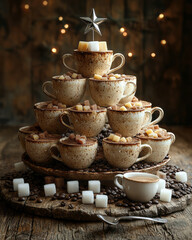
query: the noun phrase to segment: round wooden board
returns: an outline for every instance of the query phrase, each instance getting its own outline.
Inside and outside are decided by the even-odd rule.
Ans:
[[[0,189],[1,195],[6,202],[15,209],[27,212],[31,214],[48,217],[60,219],[65,219],[79,221],[99,221],[97,214],[107,215],[114,216],[135,215],[142,216],[154,217],[166,215],[171,213],[183,210],[190,204],[191,194],[186,195],[178,199],[174,199],[169,203],[164,203],[160,201],[157,205],[152,205],[150,208],[138,211],[131,212],[128,208],[115,206],[115,204],[109,204],[107,208],[97,208],[93,205],[87,205],[81,204],[81,201],[75,202],[71,202],[75,208],[69,209],[67,205],[63,208],[61,205],[62,200],[56,200],[52,201],[50,197],[44,197],[43,198],[41,194],[42,203],[37,203],[28,199],[22,202],[18,201],[18,197],[16,192],[10,192],[5,186],[5,180],[0,180]]]
[[[25,152],[22,156],[22,160],[29,168],[38,173],[45,175],[57,177],[62,177],[67,180],[73,179],[84,180],[93,180],[112,181],[117,174],[123,174],[130,171],[145,172],[152,173],[154,174],[170,161],[170,157],[157,164],[150,167],[145,168],[137,170],[122,170],[116,171],[112,170],[97,172],[98,171],[93,172],[78,170],[71,170],[66,168],[61,162],[55,161],[55,165],[49,166],[48,164],[45,166],[38,165],[31,161],[29,157]],[[101,154],[100,156],[97,158],[101,158]]]

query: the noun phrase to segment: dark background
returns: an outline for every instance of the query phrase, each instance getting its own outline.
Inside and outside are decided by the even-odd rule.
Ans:
[[[34,103],[47,99],[41,90],[41,86],[44,81],[50,80],[53,75],[64,73],[66,70],[62,64],[61,57],[64,53],[72,53],[73,49],[77,47],[79,40],[91,40],[91,34],[83,35],[85,25],[80,21],[79,16],[89,16],[90,10],[94,7],[98,17],[107,17],[108,21],[100,25],[102,37],[96,35],[96,40],[107,40],[108,48],[124,54],[126,58],[126,64],[120,73],[133,74],[137,76],[138,82],[137,96],[141,99],[151,101],[153,105],[162,107],[165,112],[163,123],[170,124],[189,125],[192,121],[192,38],[191,30],[192,26],[192,1],[188,0],[157,1],[153,0],[78,0],[50,0],[46,2],[38,0],[29,1],[1,0],[0,6],[0,124],[19,125],[34,122],[33,109]],[[123,36],[119,31],[121,27],[125,27],[127,36]],[[61,30],[65,24],[69,24],[65,34],[61,34]],[[157,18],[161,12],[165,15],[163,19]],[[57,48],[57,54],[50,51],[53,47]],[[166,44],[162,45],[160,40],[166,40]],[[132,53],[134,57],[128,57],[128,52]],[[59,15],[63,17],[63,21],[58,20]],[[156,53],[155,57],[151,58],[151,53]],[[30,8],[25,10],[27,3]]]

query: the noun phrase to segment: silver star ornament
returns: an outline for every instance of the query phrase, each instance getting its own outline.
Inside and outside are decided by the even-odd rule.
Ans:
[[[91,17],[80,17],[80,20],[81,18],[83,22],[87,24],[87,25],[85,29],[84,34],[86,34],[90,31],[92,30],[93,34],[94,37],[94,31],[98,33],[101,37],[102,35],[98,25],[107,20],[107,18],[97,18],[96,14],[94,9],[93,8],[90,16]]]

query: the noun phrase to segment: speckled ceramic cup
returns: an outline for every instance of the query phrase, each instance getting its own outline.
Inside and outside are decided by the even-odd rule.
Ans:
[[[132,101],[133,98],[135,94],[136,90],[136,88],[134,88],[134,85],[130,84],[127,84],[125,90],[124,94],[126,95],[127,94],[128,96],[121,99],[120,102],[121,103],[126,103],[130,101]],[[128,83],[132,82],[136,85],[135,86],[137,86],[137,80],[136,76],[131,75],[127,75],[128,79],[125,79]]]
[[[127,97],[131,96],[135,91],[136,90],[136,86],[135,83],[131,82],[127,82],[127,81],[123,79],[109,80],[97,80],[93,78],[90,78],[89,81],[89,87],[91,95],[91,96],[96,103],[98,105],[104,107],[112,106],[113,105],[118,104],[121,99]],[[127,84],[130,85],[134,86],[133,87],[132,91],[127,94],[125,94],[125,90],[127,86]]]
[[[36,126],[27,126],[19,128],[18,134],[18,138],[21,144],[21,145],[26,152],[25,142],[25,138],[29,135],[31,134],[40,132],[40,128]]]
[[[85,92],[86,86],[86,78],[80,79],[76,79],[64,80],[59,79],[59,76],[54,76],[52,79],[52,81],[48,81],[44,83],[43,82],[42,88],[44,93],[48,96],[59,101],[60,102],[68,106],[72,106],[80,102]],[[50,93],[47,89],[47,87],[48,85],[52,87],[53,91],[53,93]]]
[[[169,132],[168,133],[168,137],[164,138],[157,138],[143,137],[139,136],[137,137],[141,140],[142,144],[147,144],[151,146],[152,150],[152,154],[148,157],[147,157],[145,161],[150,162],[159,163],[157,162],[162,162],[163,160],[169,152],[170,148],[170,147],[175,141],[175,136],[173,133]],[[144,149],[144,151],[142,151],[141,155],[145,155],[146,154]]]
[[[34,105],[34,109],[36,120],[43,131],[47,131],[50,133],[64,134],[67,130],[67,126],[66,128],[60,121],[60,116],[67,110],[63,108],[57,109],[49,109],[44,107],[50,102],[39,102],[41,103],[37,103]],[[65,121],[68,121],[67,117],[66,119],[65,117]]]
[[[149,111],[151,111],[152,114],[157,111],[158,113],[159,111],[159,116],[157,118],[153,123],[153,124],[157,124],[158,123],[162,120],[164,116],[164,112],[162,108],[158,107],[152,107],[152,103],[145,101],[143,101],[141,100],[142,103],[144,108]],[[144,125],[149,121],[148,116],[145,116],[144,121],[143,125],[144,123]]]
[[[91,142],[82,145],[80,144],[73,144],[65,143],[65,138],[61,138],[63,139],[60,139],[59,143],[51,147],[50,151],[53,158],[64,163],[67,166],[72,169],[83,169],[88,167],[92,164],[96,157],[98,144],[96,139],[91,139]],[[57,156],[54,151],[55,149],[60,152],[61,157]]]
[[[155,195],[157,193],[159,177],[156,175],[151,174],[147,173],[131,172],[127,173],[123,174],[125,175],[120,174],[116,175],[115,178],[114,182],[117,187],[124,191],[128,199],[139,202],[147,202],[151,200]],[[139,181],[139,178],[151,179],[150,180],[143,182]],[[132,180],[131,177],[135,177],[135,178],[139,177],[138,180]]]
[[[131,166],[135,163],[143,160],[150,156],[152,152],[152,148],[147,144],[141,144],[141,142],[139,139],[135,139],[135,141],[128,143],[129,142],[124,143],[118,142],[113,142],[105,138],[102,143],[104,155],[110,165],[120,168],[127,168]],[[140,152],[145,149],[147,151],[146,152],[145,156],[139,157],[138,157]]]
[[[125,63],[125,58],[121,53],[117,53],[113,55],[113,51],[109,50],[104,52],[86,52],[78,51],[77,49],[73,51],[73,55],[71,54],[67,54],[63,55],[63,63],[66,68],[74,72],[77,72],[81,74],[85,77],[93,77],[95,73],[96,74],[102,75],[116,71],[122,67]],[[76,65],[77,69],[74,69],[70,67],[66,64],[66,59],[69,58],[73,58],[74,61]],[[121,63],[116,67],[110,70],[111,66],[113,62],[117,57],[121,57]]]
[[[78,111],[73,108],[70,108],[62,114],[60,118],[61,123],[66,127],[77,133],[81,135],[84,135],[88,137],[94,137],[98,135],[100,133],[104,126],[106,121],[106,111],[108,111],[104,108],[99,109],[101,110],[91,111]],[[66,122],[66,120],[67,116],[69,120],[67,121],[71,123],[71,125]]]
[[[46,163],[51,161],[52,158],[50,152],[50,147],[57,143],[59,141],[60,137],[58,135],[54,137],[56,138],[50,139],[45,139],[33,140],[30,136],[26,137],[25,141],[26,147],[26,151],[32,161],[41,164]]]
[[[134,136],[140,132],[141,128],[148,126],[149,124],[153,124],[153,122],[151,122],[152,116],[151,112],[144,109],[144,108],[133,110],[121,111],[123,110],[113,110],[110,106],[107,110],[107,114],[109,123],[113,131],[116,132],[120,133],[121,135],[126,137],[133,136]],[[143,123],[146,116],[147,116],[149,122],[144,125]]]

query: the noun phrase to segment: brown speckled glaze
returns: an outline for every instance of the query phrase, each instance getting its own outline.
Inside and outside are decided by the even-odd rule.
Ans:
[[[169,132],[169,137],[163,138],[156,138],[143,137],[139,137],[142,143],[143,144],[147,144],[151,146],[152,148],[152,153],[145,161],[149,162],[153,162],[157,163],[162,161],[168,153],[170,148],[170,147],[175,140],[175,136],[173,133]],[[145,154],[145,150],[143,151],[142,151],[141,155],[143,155]]]
[[[120,168],[127,168],[131,166],[136,162],[143,160],[148,156],[151,154],[152,150],[150,146],[146,144],[142,145],[140,140],[136,141],[138,142],[130,143],[114,143],[106,139],[104,139],[102,145],[103,143],[103,147],[104,155],[107,160],[112,166]],[[142,158],[138,158],[139,154],[143,149],[146,149],[147,153]]]
[[[85,78],[81,79],[77,79],[63,80],[58,79],[59,77],[60,76],[55,76],[52,78],[52,82],[50,81],[45,82],[42,87],[43,90],[45,94],[54,99],[56,99],[60,102],[68,106],[72,106],[80,102],[85,92],[86,86],[86,80]],[[53,94],[49,93],[46,88],[47,85],[51,85],[53,89]]]
[[[63,139],[60,139],[59,143],[55,145],[51,148],[51,153],[53,158],[62,162],[67,166],[72,169],[83,169],[88,167],[92,164],[95,159],[97,152],[97,146],[98,148],[97,140],[95,139],[91,139],[93,140],[92,144],[82,144],[84,145],[78,144],[71,145],[63,143]],[[56,156],[53,151],[56,147],[59,152],[60,152],[61,157]]]
[[[97,51],[91,52],[86,52],[78,51],[77,49],[73,51],[73,55],[71,54],[67,54],[63,55],[63,63],[65,67],[72,71],[74,71],[80,73],[85,77],[93,77],[95,73],[96,74],[103,75],[108,73],[113,72],[121,68],[125,63],[125,58],[122,54],[118,53],[117,53],[113,55],[113,51],[111,50],[106,51],[102,52],[95,52]],[[65,61],[68,57],[72,57],[73,58],[77,68],[76,70],[71,68],[67,65]],[[110,70],[112,63],[117,57],[121,57],[121,62],[118,66],[113,69]]]
[[[89,87],[91,95],[91,96],[96,103],[96,104],[100,106],[107,107],[113,105],[118,104],[121,99],[125,96],[124,93],[126,85],[126,81],[124,79],[110,80],[112,81],[106,80],[98,80],[91,78],[89,80]]]
[[[19,128],[18,135],[19,140],[21,144],[21,145],[26,152],[25,139],[28,135],[35,133],[38,133],[39,131],[39,129],[37,129],[33,126],[27,126]]]
[[[94,137],[98,135],[104,127],[106,119],[106,109],[104,108],[100,109],[102,110],[92,111],[78,111],[71,108],[69,108],[67,113],[63,115],[61,121],[64,125],[66,121],[63,118],[64,115],[65,119],[67,115],[68,115],[71,126],[69,126],[70,129],[77,133],[81,135],[84,135],[88,137]],[[68,126],[68,123],[67,125],[64,126]]]
[[[50,133],[56,133],[61,134],[66,132],[67,130],[67,128],[61,124],[60,119],[60,115],[67,109],[49,109],[43,108],[43,104],[44,106],[46,103],[46,102],[39,102],[41,103],[36,103],[34,106],[34,110],[36,119],[40,127],[43,131],[47,131]],[[69,119],[65,118],[66,121]]]
[[[126,137],[130,136],[134,136],[138,133],[139,133],[144,124],[143,124],[145,116],[148,115],[152,114],[151,113],[143,108],[144,109],[137,110],[123,111],[117,110],[113,110],[109,108],[108,107],[107,112],[108,120],[111,127],[114,132],[117,132]]]
[[[31,160],[37,163],[46,163],[50,161],[52,157],[51,156],[50,151],[50,147],[54,144],[56,144],[59,140],[59,136],[56,138],[50,139],[46,139],[36,140],[30,139],[32,138],[28,136],[25,140],[26,147],[26,151],[29,156]]]

